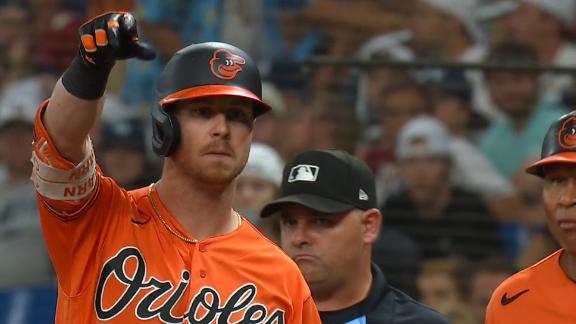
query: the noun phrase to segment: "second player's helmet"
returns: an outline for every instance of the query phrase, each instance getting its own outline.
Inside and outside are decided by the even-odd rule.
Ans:
[[[541,154],[541,159],[529,166],[526,170],[526,172],[543,177],[543,167],[546,165],[558,163],[569,163],[576,164],[576,111],[564,115],[554,122],[549,128],[543,142]]]
[[[183,100],[190,100],[203,97],[222,95],[242,97],[254,101],[254,117],[270,110],[270,106],[262,101],[261,79],[257,67],[249,56],[243,51],[229,44],[214,42],[208,42],[191,45],[180,50],[171,58],[165,67],[158,82],[156,94],[159,103],[152,108],[153,135],[152,142],[155,153],[161,156],[168,156],[174,152],[178,145],[180,138],[180,131],[178,123],[173,113],[168,107],[175,102]]]

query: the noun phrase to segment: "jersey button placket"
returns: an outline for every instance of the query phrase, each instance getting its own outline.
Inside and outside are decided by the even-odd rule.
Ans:
[[[201,254],[199,256],[201,260],[203,254],[207,252],[206,245],[202,243],[198,243],[198,250]],[[207,274],[206,271],[204,269],[200,269],[199,272],[200,279],[201,278],[205,279]]]

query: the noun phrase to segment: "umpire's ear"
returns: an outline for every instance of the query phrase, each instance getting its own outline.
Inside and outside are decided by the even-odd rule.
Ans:
[[[371,244],[377,239],[381,226],[382,216],[379,210],[374,208],[362,211],[361,220],[363,240],[367,244]]]

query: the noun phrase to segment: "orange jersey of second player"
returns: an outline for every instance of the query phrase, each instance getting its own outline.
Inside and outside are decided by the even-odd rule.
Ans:
[[[41,222],[47,246],[58,276],[58,297],[56,323],[163,323],[321,323],[308,287],[294,262],[275,245],[269,241],[244,219],[237,230],[200,241],[183,239],[174,234],[186,233],[162,203],[156,191],[151,187],[128,192],[120,188],[109,178],[105,177],[97,171],[94,192],[80,203],[52,200],[38,194]],[[41,138],[48,143],[48,152],[53,165],[67,166],[50,141],[39,117],[36,118],[36,139]]]
[[[555,324],[576,323],[576,283],[570,280],[561,268],[559,263],[561,254],[566,252],[559,250],[536,264],[512,276],[503,282],[494,292],[487,309],[486,324],[515,324],[538,323]]]

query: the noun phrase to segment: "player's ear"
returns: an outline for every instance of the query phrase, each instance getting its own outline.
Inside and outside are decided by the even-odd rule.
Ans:
[[[373,208],[362,212],[361,221],[363,240],[366,243],[373,243],[377,238],[381,227],[382,217],[380,212],[377,208]]]

